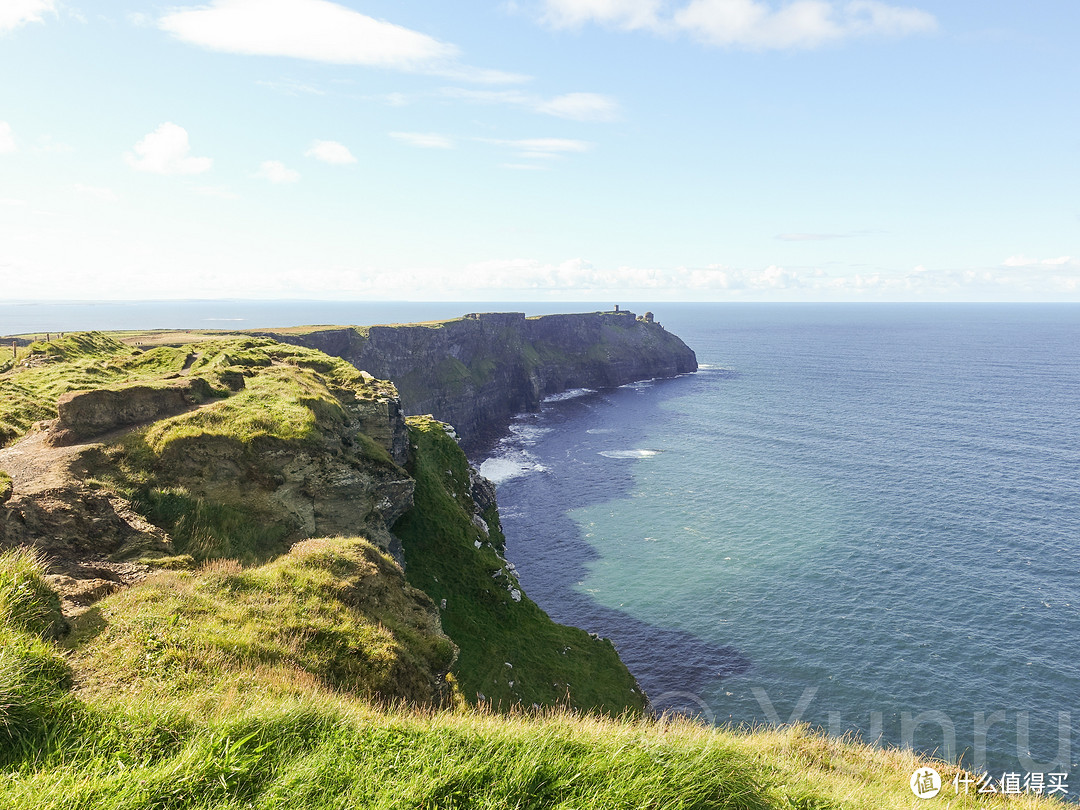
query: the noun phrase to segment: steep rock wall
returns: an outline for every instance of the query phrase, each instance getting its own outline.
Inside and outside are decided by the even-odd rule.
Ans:
[[[640,318],[628,311],[525,317],[524,313],[480,313],[449,321],[421,324],[324,329],[298,334],[272,332],[265,334],[281,341],[307,346],[345,359],[358,368],[396,384],[406,414],[429,414],[454,425],[468,448],[501,431],[515,413],[537,409],[543,397],[579,387],[603,388],[654,377],[668,377],[697,370],[696,355],[684,342],[647,316]]]

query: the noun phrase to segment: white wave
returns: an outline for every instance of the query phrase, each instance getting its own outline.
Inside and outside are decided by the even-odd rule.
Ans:
[[[637,459],[651,457],[657,455],[664,451],[649,449],[632,449],[634,450],[601,451],[597,454],[607,458],[618,459]]]
[[[520,452],[486,459],[480,466],[480,474],[497,485],[507,481],[536,472],[544,472],[547,468],[540,464],[529,453]]]
[[[628,388],[637,390],[641,390],[652,387],[656,383],[656,378],[652,378],[628,383],[618,387],[623,388]]]
[[[616,432],[613,428],[597,428],[595,429],[590,429],[586,430],[586,434],[608,434]]]
[[[511,434],[510,441],[520,444],[529,445],[534,444],[544,435],[552,432],[552,428],[541,427],[536,425],[532,425],[517,423],[508,426]]]
[[[595,389],[580,388],[566,390],[560,393],[549,395],[542,400],[543,403],[559,402],[583,396],[591,393],[595,393]]]

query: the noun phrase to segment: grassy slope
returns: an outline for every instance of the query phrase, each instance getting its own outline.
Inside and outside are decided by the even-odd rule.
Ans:
[[[738,734],[691,724],[575,716],[559,710],[508,716],[459,709],[435,713],[379,708],[330,685],[318,675],[319,663],[298,661],[298,669],[246,666],[234,649],[219,644],[214,677],[186,679],[184,688],[166,686],[174,671],[160,652],[145,656],[115,655],[117,637],[136,645],[142,634],[128,631],[140,622],[167,632],[169,609],[149,604],[135,610],[112,643],[77,631],[80,654],[68,659],[50,638],[56,603],[43,586],[40,564],[21,552],[0,554],[0,806],[14,810],[61,808],[396,808],[740,808],[744,810],[886,809],[925,806],[912,796],[906,782],[919,761],[911,755],[831,740],[797,729]],[[206,594],[226,616],[235,572],[219,565],[191,577],[184,594]],[[1041,799],[948,796],[950,808],[1027,808],[1059,806]],[[331,604],[322,584],[301,579],[287,586],[296,603]],[[71,691],[71,686],[103,672],[125,673],[122,688]],[[319,549],[315,571],[333,571],[339,550],[346,560],[354,555],[347,545]],[[242,636],[247,624],[210,622],[208,636],[227,625]],[[281,572],[270,567],[249,576],[266,584]],[[190,619],[190,607],[178,612],[174,628]],[[939,766],[947,780],[956,771]],[[107,601],[118,610],[118,594]],[[300,559],[283,565],[305,567]]]
[[[415,506],[394,528],[404,545],[408,580],[440,603],[445,598],[447,606],[441,613],[444,630],[462,649],[454,671],[467,698],[475,701],[480,693],[496,707],[564,704],[574,708],[617,714],[644,709],[644,697],[609,641],[592,638],[580,629],[556,624],[526,596],[515,602],[510,590],[520,588],[496,552],[504,548],[496,511],[488,513],[490,539],[473,523],[467,459],[440,423],[425,416],[408,420],[416,460],[411,471],[416,479]]]

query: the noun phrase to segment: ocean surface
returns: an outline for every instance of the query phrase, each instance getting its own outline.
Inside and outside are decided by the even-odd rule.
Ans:
[[[483,469],[496,478],[509,552],[528,594],[556,618],[611,638],[658,708],[688,712],[722,724],[748,725],[802,720],[819,727],[954,757],[993,776],[1077,771],[1080,732],[1080,307],[966,305],[657,305],[656,317],[696,350],[702,370],[692,375],[561,397],[535,415],[521,416]]]
[[[1066,772],[1072,799],[1080,786],[1080,444],[1080,305],[705,305],[656,303],[646,307],[698,352],[698,373],[600,391],[571,391],[518,418],[481,467],[497,484],[509,552],[528,594],[556,619],[610,637],[658,708],[691,713],[719,724],[750,725],[801,720],[823,728],[953,757],[991,775]],[[607,308],[611,304],[223,302],[183,302],[166,304],[0,304],[0,334],[103,328],[249,328],[317,323],[383,323],[450,317],[470,311],[521,310],[534,314]]]

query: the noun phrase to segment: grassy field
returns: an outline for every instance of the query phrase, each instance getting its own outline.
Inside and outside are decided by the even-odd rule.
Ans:
[[[367,553],[345,542],[311,547],[283,566],[250,573],[219,564],[190,573],[176,591],[164,580],[107,598],[99,617],[84,620],[61,648],[53,638],[58,611],[34,557],[12,551],[0,557],[0,806],[12,810],[124,808],[494,808],[820,810],[932,807],[967,808],[1028,808],[1062,806],[1042,798],[954,795],[949,785],[938,799],[920,803],[908,789],[908,777],[923,761],[906,752],[882,750],[820,736],[799,728],[740,733],[707,728],[685,720],[664,721],[579,715],[557,708],[506,715],[459,707],[434,710],[375,702],[325,678],[327,658],[301,656],[272,665],[253,666],[253,658],[275,658],[253,641],[275,625],[278,615],[254,619],[256,631],[243,615],[283,576],[294,603],[323,611],[341,595],[324,577],[367,557]],[[205,660],[177,664],[184,651],[205,654]],[[936,763],[947,783],[957,769]],[[191,618],[202,615],[206,626],[195,627]]]

